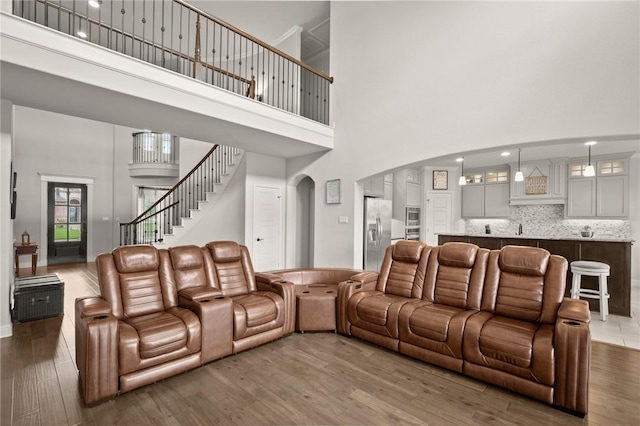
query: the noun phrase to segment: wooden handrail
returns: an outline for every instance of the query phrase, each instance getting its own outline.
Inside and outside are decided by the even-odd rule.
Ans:
[[[215,22],[224,27],[250,40],[268,50],[276,54],[285,58],[312,73],[332,83],[334,81],[333,77],[327,75],[305,64],[299,60],[289,55],[259,39],[207,13],[181,0],[173,0],[174,2],[203,16],[210,20]]]
[[[121,223],[120,226],[136,225],[137,224],[143,221],[153,217],[167,210],[172,207],[177,206],[180,202],[181,201],[177,201],[173,203],[150,215],[128,223]]]
[[[142,213],[131,221],[127,223],[123,223],[120,225],[131,225],[137,223],[142,218],[151,210],[170,195],[174,192],[174,190],[178,187],[192,175],[196,172],[196,171],[209,157],[217,149],[219,145],[215,144],[211,150],[198,162],[194,168],[177,183],[163,196],[159,199],[152,205]]]

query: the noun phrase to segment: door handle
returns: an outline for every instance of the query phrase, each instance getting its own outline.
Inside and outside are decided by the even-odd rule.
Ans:
[[[255,240],[259,242],[263,240],[263,238],[257,238],[257,239]]]

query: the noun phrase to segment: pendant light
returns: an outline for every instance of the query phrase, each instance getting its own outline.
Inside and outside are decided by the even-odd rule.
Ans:
[[[462,186],[466,185],[466,178],[464,174],[464,157],[463,157],[456,159],[456,161],[461,162],[461,175],[459,179],[459,185]]]
[[[515,173],[514,180],[516,182],[520,182],[524,181],[524,176],[522,171],[521,170],[521,150],[519,147],[518,152],[518,163],[517,172]]]
[[[587,177],[591,177],[595,176],[595,171],[594,167],[591,163],[591,146],[596,144],[598,142],[594,141],[590,141],[585,143],[588,147],[588,164],[584,170],[583,175],[583,176]]]

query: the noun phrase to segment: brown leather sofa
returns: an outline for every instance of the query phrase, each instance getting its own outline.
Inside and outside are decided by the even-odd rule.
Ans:
[[[432,248],[422,242],[402,241],[388,248],[380,273],[364,282],[343,282],[338,287],[338,328],[341,333],[358,337],[399,352],[517,392],[580,415],[587,414],[590,356],[589,309],[586,301],[564,298],[567,260],[539,248],[510,246],[491,251],[466,243],[450,243]]]
[[[257,288],[254,271],[246,248],[233,242],[212,242],[205,247],[185,246],[159,250],[151,246],[132,246],[116,248],[113,252],[99,255],[96,260],[101,296],[76,300],[76,363],[79,370],[82,396],[86,404],[91,404],[197,367],[207,362],[277,339],[293,331],[294,301],[294,285],[286,282],[271,283]]]

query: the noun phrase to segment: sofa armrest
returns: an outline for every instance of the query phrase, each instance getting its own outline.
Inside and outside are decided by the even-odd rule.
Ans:
[[[558,316],[558,321],[563,320],[571,320],[589,324],[591,317],[587,300],[582,300],[567,298],[565,297],[558,311],[557,318]]]
[[[376,287],[378,274],[371,272],[364,272],[353,276],[350,280],[344,281],[338,284],[337,307],[337,322],[338,332],[345,335],[350,335],[350,323],[348,319],[348,301],[354,294],[363,291],[368,291],[375,290]]]
[[[187,300],[195,301],[207,299],[214,299],[223,296],[223,294],[221,290],[211,287],[195,287],[182,290],[179,293],[179,298],[183,298]]]
[[[203,364],[223,357],[232,353],[233,347],[233,302],[231,298],[222,296],[221,294],[212,297],[190,298],[185,297],[184,290],[179,293],[179,306],[190,310],[196,314],[200,320],[202,333],[202,342],[201,351]],[[193,296],[193,293],[185,293],[189,296]]]
[[[100,316],[107,315],[111,315],[112,313],[111,305],[107,301],[100,297],[86,297],[76,299],[76,315],[82,318],[87,318]]]
[[[558,312],[555,330],[555,369],[554,404],[566,410],[583,415],[587,413],[588,407],[588,391],[591,349],[591,340],[589,327],[590,315],[587,301],[565,298]]]
[[[286,335],[294,332],[295,326],[296,303],[295,290],[295,284],[290,282],[281,280],[269,282],[270,283],[260,282],[256,279],[258,289],[262,291],[269,291],[274,292],[280,295],[284,301],[285,311],[285,320],[283,333]],[[278,276],[271,274],[267,274],[269,275]]]
[[[255,275],[257,285],[260,285],[261,283],[268,284],[275,282],[282,281],[284,281],[282,277],[276,274],[265,272],[256,272]]]
[[[93,404],[102,400],[114,397],[118,391],[118,320],[112,313],[110,304],[100,297],[88,297],[90,298],[77,299],[75,303],[75,329],[76,363],[79,371],[81,392],[85,404]]]
[[[378,276],[379,275],[377,272],[365,271],[352,276],[349,280],[349,281],[353,281],[358,282],[364,284],[368,284],[372,282],[377,282]]]

